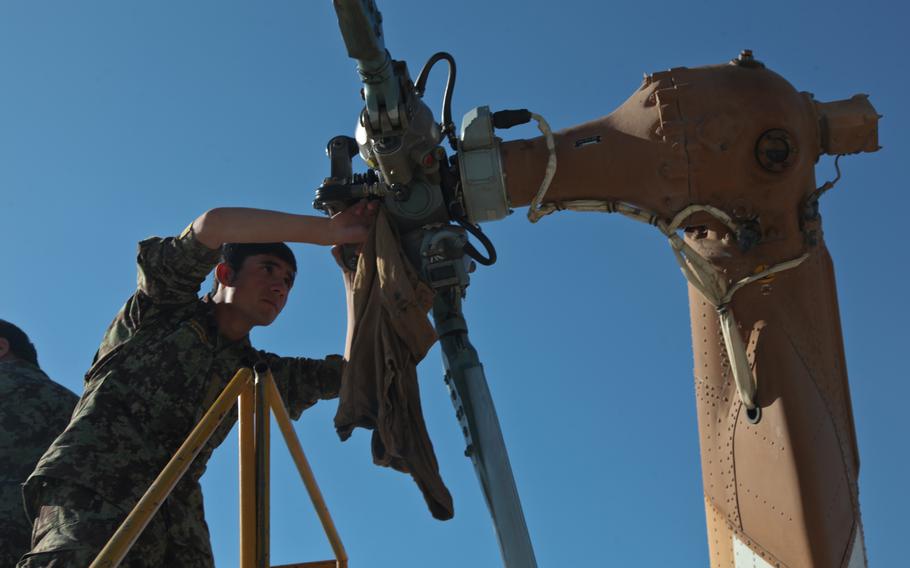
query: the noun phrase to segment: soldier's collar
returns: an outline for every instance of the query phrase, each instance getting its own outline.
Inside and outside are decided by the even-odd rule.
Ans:
[[[231,341],[220,334],[215,316],[215,310],[216,304],[212,299],[212,294],[208,293],[202,299],[201,305],[203,306],[203,319],[205,323],[205,330],[210,343],[216,351],[220,351],[224,349],[237,347],[243,349],[252,348],[248,334],[239,340]]]

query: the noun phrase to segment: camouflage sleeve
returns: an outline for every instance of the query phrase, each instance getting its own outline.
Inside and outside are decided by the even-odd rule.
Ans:
[[[315,359],[282,357],[266,352],[260,352],[261,359],[268,363],[288,411],[292,419],[298,419],[302,412],[320,399],[328,399],[337,398],[339,392],[344,360],[340,355],[330,355],[323,359]]]
[[[220,251],[210,249],[197,240],[191,225],[178,237],[154,237],[141,241],[138,246],[137,264],[138,268],[137,285],[139,291],[156,303],[171,304],[185,303],[196,300],[202,283],[220,259]]]

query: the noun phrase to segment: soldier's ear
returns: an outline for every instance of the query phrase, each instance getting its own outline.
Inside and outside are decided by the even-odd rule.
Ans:
[[[6,338],[0,337],[0,360],[4,359],[10,352],[9,342]]]
[[[223,262],[218,264],[215,269],[215,280],[222,286],[230,286],[234,278],[234,272],[230,266],[226,263]]]

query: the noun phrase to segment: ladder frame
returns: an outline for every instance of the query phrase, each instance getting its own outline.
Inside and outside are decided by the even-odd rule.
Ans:
[[[92,563],[90,568],[114,568],[118,566],[214,432],[237,400],[238,404],[240,491],[240,568],[269,568],[270,543],[269,538],[269,483],[270,409],[274,416],[335,555],[334,560],[289,564],[273,568],[348,568],[348,557],[296,433],[268,365],[260,362],[253,369],[240,368],[193,429]]]

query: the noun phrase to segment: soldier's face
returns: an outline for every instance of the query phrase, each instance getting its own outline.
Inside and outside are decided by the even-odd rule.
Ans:
[[[265,254],[247,257],[240,270],[235,273],[229,285],[230,291],[227,295],[227,301],[246,316],[253,325],[269,325],[275,320],[285,306],[288,294],[293,284],[295,275],[290,265],[276,256]]]

